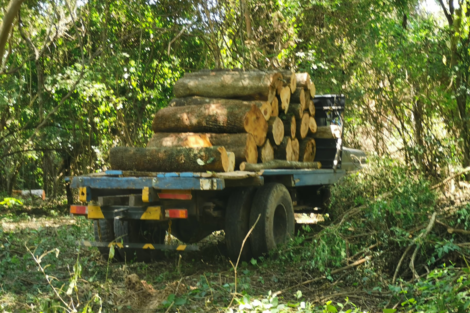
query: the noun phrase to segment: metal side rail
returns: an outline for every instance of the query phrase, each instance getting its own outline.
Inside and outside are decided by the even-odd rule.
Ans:
[[[196,245],[168,245],[162,244],[140,243],[132,243],[110,242],[99,242],[82,240],[77,242],[78,245],[88,247],[94,246],[95,247],[109,247],[113,246],[120,249],[142,249],[155,250],[176,251],[199,251],[199,247]]]

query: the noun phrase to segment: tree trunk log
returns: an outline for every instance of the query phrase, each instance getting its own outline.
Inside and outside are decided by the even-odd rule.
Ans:
[[[306,162],[313,162],[315,157],[316,151],[316,143],[314,139],[312,138],[305,138],[300,142],[300,146],[299,153],[300,153],[299,157],[299,161]]]
[[[314,117],[315,115],[315,109],[316,111],[315,106],[313,100],[311,100],[313,99],[309,100],[308,105],[308,110],[310,114],[311,117]]]
[[[342,134],[342,131],[340,126],[336,125],[332,125],[328,126],[318,126],[316,131],[312,136],[313,138],[328,139],[336,139],[341,138]]]
[[[299,142],[297,138],[294,138],[291,143],[293,152],[293,157],[292,161],[299,161],[299,156],[300,146]]]
[[[284,113],[286,113],[289,107],[291,96],[291,94],[290,87],[285,86],[287,87],[283,87],[280,93],[281,107],[284,111]]]
[[[321,169],[321,162],[300,162],[280,160],[276,159],[266,163],[262,163],[256,164],[245,163],[245,162],[240,165],[240,171],[258,171],[266,169]]]
[[[282,74],[278,73],[258,71],[248,71],[244,72],[240,71],[212,71],[210,72],[205,71],[188,74],[186,74],[175,83],[174,88],[174,93],[176,97],[199,96],[215,98],[228,98],[247,99],[266,100],[271,102],[279,86],[282,86]]]
[[[310,82],[310,84],[308,88],[309,89],[310,97],[313,99],[315,97],[316,93],[316,88],[314,83],[312,82]]]
[[[182,107],[168,107],[158,111],[152,124],[152,128],[154,132],[203,132],[226,133],[242,133],[244,132],[252,134],[258,146],[264,144],[267,132],[268,126],[266,121],[260,110],[254,105],[227,105],[207,104],[205,105],[197,105]]]
[[[235,171],[236,162],[235,153],[230,151],[227,151],[228,163],[229,164],[228,167],[227,172],[231,172]]]
[[[301,138],[299,139],[303,139],[307,136],[309,129],[309,124],[310,118],[308,113],[306,112],[304,112],[302,118],[303,119],[296,119],[296,128],[297,126],[296,133],[297,137]]]
[[[275,97],[271,103],[272,110],[271,113],[271,117],[278,117],[279,115],[279,101],[277,97]]]
[[[258,148],[259,161],[263,163],[268,162],[274,159],[274,150],[269,139],[267,139],[264,145]],[[255,162],[246,162],[249,163],[257,163]]]
[[[310,116],[309,121],[309,131],[311,134],[315,134],[317,131],[317,124],[315,118],[312,116]]]
[[[284,136],[291,137],[291,139],[294,139],[296,136],[296,121],[295,116],[291,116],[289,117],[285,117],[287,118],[283,121],[284,127]]]
[[[292,95],[290,101],[291,99],[291,103],[300,103],[302,107],[302,111],[303,111],[307,109],[307,104],[306,100],[305,89],[303,88],[297,88],[295,92]]]
[[[303,117],[304,111],[303,105],[299,103],[291,103],[289,107],[288,114],[292,114],[296,119],[300,119]]]
[[[247,133],[231,134],[203,133],[154,133],[147,145],[147,148],[172,147],[200,147],[223,146],[228,150],[235,153],[235,161],[237,165],[244,161],[251,163],[256,163],[258,158],[258,152],[256,143],[252,135]]]
[[[275,145],[279,145],[282,141],[284,137],[284,124],[283,124],[281,119],[277,117],[272,117],[268,122],[268,137]]]
[[[220,105],[224,106],[229,105],[256,105],[261,111],[267,121],[271,117],[272,107],[270,102],[264,101],[260,101],[252,100],[254,101],[231,99],[213,98],[199,97],[195,96],[193,97],[175,98],[171,100],[168,106],[171,107],[177,107],[195,105]]]
[[[298,89],[299,87],[308,89],[309,86],[311,82],[310,75],[307,73],[296,73],[296,77],[297,87]]]
[[[284,137],[280,145],[278,146],[274,146],[274,155],[275,159],[286,160],[292,161],[293,157],[293,153],[291,139],[290,137]]]
[[[229,159],[226,151],[224,147],[217,146],[217,147],[190,148],[184,147],[139,148],[121,147],[115,147],[110,150],[110,164],[113,169],[122,170],[162,172],[203,172],[207,171],[226,172],[229,170]]]
[[[274,72],[278,72],[282,74],[283,76],[282,80],[283,84],[283,86],[287,86],[290,87],[290,90],[293,91],[296,89],[296,84],[297,86],[296,79],[296,75],[290,71],[288,70],[280,70],[276,71],[272,71]],[[280,93],[281,89],[277,89],[279,95]]]

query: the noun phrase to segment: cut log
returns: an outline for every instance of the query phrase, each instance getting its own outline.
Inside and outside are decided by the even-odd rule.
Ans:
[[[308,88],[309,89],[310,97],[313,99],[315,97],[316,93],[316,88],[314,83],[312,82],[310,82],[310,84]]]
[[[277,159],[266,163],[262,163],[256,164],[245,163],[245,162],[240,165],[240,171],[259,171],[267,169],[321,169],[321,162],[299,162],[293,161],[277,160]]]
[[[292,95],[290,99],[291,103],[300,103],[302,106],[302,111],[306,109],[307,105],[306,101],[305,90],[304,88],[297,88],[295,92]]]
[[[296,134],[298,138],[303,139],[307,136],[309,129],[309,124],[310,118],[308,113],[306,112],[304,112],[302,118],[303,119],[296,119]]]
[[[217,134],[214,133],[210,134],[205,134],[213,146],[223,146],[227,149],[235,153],[236,164],[239,165],[241,162],[246,161],[252,163],[256,163],[258,159],[258,152],[256,142],[254,138],[251,134],[244,133],[236,134]]]
[[[247,99],[264,100],[271,102],[279,86],[282,86],[282,73],[258,71],[245,71],[247,72],[235,71],[231,72],[227,71],[204,71],[188,74],[186,74],[175,83],[174,88],[174,93],[176,97],[200,96],[204,97],[219,98]]]
[[[268,137],[274,144],[279,145],[284,137],[284,124],[283,124],[281,119],[277,117],[272,117],[268,122]]]
[[[271,117],[275,117],[279,116],[279,101],[277,97],[275,97],[271,103],[272,109],[271,113]]]
[[[274,155],[275,159],[286,160],[292,161],[293,157],[293,153],[291,139],[290,137],[284,137],[280,145],[278,146],[274,146]]]
[[[313,116],[311,117],[315,116],[315,109],[316,111],[315,106],[313,100],[311,99],[308,103],[308,110],[310,114],[310,116]]]
[[[287,87],[283,87],[280,94],[281,106],[281,107],[284,111],[285,114],[288,110],[290,102],[291,96],[291,94],[290,87],[286,86]]]
[[[290,71],[288,70],[278,70],[273,72],[278,72],[282,74],[283,76],[282,80],[283,82],[283,86],[287,86],[290,87],[290,90],[293,91],[296,89],[296,84],[297,86],[296,79],[296,75]],[[278,89],[278,94],[280,94],[281,89]]]
[[[216,105],[223,105],[221,106],[230,105],[256,105],[261,111],[267,121],[271,117],[272,107],[270,102],[264,101],[260,101],[252,100],[254,101],[233,99],[214,98],[210,98],[194,96],[194,97],[175,98],[171,100],[168,106],[171,107],[175,107],[195,105],[203,105],[207,104]]]
[[[298,103],[291,103],[289,107],[289,109],[287,113],[292,115],[297,119],[301,119],[303,116],[304,111],[303,106],[302,104]]]
[[[332,125],[328,126],[318,126],[316,132],[311,136],[315,138],[326,139],[336,139],[341,138],[342,134],[342,131],[340,126],[336,125]]]
[[[235,153],[230,151],[227,151],[228,163],[229,164],[228,167],[227,172],[234,172],[235,170],[236,161],[235,160]]]
[[[293,152],[293,160],[291,161],[299,161],[299,156],[300,146],[299,142],[297,138],[294,138],[291,143]]]
[[[300,142],[299,157],[299,161],[306,162],[313,162],[315,158],[316,150],[316,143],[314,139],[312,138],[305,138]]]
[[[154,133],[152,137],[147,144],[147,148],[172,147],[211,147],[214,145],[208,140],[207,134],[195,133]]]
[[[258,146],[264,144],[267,132],[268,125],[261,111],[254,105],[233,105],[207,104],[205,105],[196,105],[181,107],[168,107],[160,110],[156,114],[152,124],[152,128],[154,132],[196,132],[231,133],[242,133],[244,132],[252,134]]]
[[[310,116],[309,121],[309,131],[311,134],[315,134],[317,131],[317,124],[315,118],[312,116]]]
[[[226,151],[224,147],[217,146],[215,147],[192,148],[184,147],[139,148],[123,147],[116,147],[111,149],[110,154],[110,163],[112,168],[118,170],[146,171],[157,172],[203,172],[207,171],[222,172],[227,172],[229,169],[229,159]]]
[[[298,89],[299,87],[308,89],[309,86],[311,82],[310,75],[307,73],[296,73],[296,77],[297,87]]]
[[[274,150],[269,139],[267,139],[264,145],[258,148],[259,161],[263,163],[268,162],[274,159]],[[255,162],[247,162],[250,163],[257,163]]]
[[[287,116],[283,122],[284,126],[284,136],[291,137],[293,140],[296,136],[296,121],[295,116],[291,115],[293,116],[288,117]]]

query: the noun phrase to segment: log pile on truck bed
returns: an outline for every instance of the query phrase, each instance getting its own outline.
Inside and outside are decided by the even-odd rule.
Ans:
[[[112,169],[160,172],[200,172],[204,171],[227,172],[238,170],[252,170],[274,168],[320,168],[322,164],[315,159],[317,147],[315,138],[336,138],[341,136],[340,129],[327,126],[318,126],[315,117],[316,108],[314,103],[315,87],[308,73],[293,73],[287,70],[273,71],[253,70],[249,71],[233,70],[204,70],[194,73],[187,73],[175,83],[174,90],[175,98],[169,102],[169,106],[158,111],[155,116],[152,125],[154,133],[146,148],[137,148],[117,147],[110,150],[110,161]]]

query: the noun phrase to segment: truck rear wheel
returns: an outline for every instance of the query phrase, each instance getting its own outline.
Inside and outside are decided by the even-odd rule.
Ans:
[[[115,219],[114,224],[115,234],[117,242],[130,243],[141,243],[164,244],[165,234],[166,234],[165,230],[162,226],[150,221],[132,220],[127,220]],[[135,257],[138,262],[150,261],[157,256],[156,255],[155,250],[139,249],[120,249],[118,252],[122,259],[126,260],[130,260]]]
[[[270,183],[259,188],[254,197],[250,215],[250,227],[255,224],[256,220],[260,217],[258,222],[254,229],[250,238],[253,255],[257,257],[267,253],[294,236],[295,226],[295,221],[292,201],[289,193],[284,185],[277,183]]]
[[[113,220],[100,219],[98,220],[94,220],[93,223],[95,241],[100,242],[105,242],[109,243],[113,241],[115,237],[114,232]],[[98,247],[99,252],[105,260],[109,260],[109,254],[110,248],[106,247]],[[115,253],[114,258],[119,259],[118,253]]]
[[[244,240],[250,228],[250,214],[253,198],[256,190],[253,188],[245,188],[235,191],[230,195],[225,217],[225,237],[228,255],[233,262],[237,261],[239,254],[241,259],[241,260],[248,261],[252,257],[250,240],[247,240],[240,255],[240,251]]]

